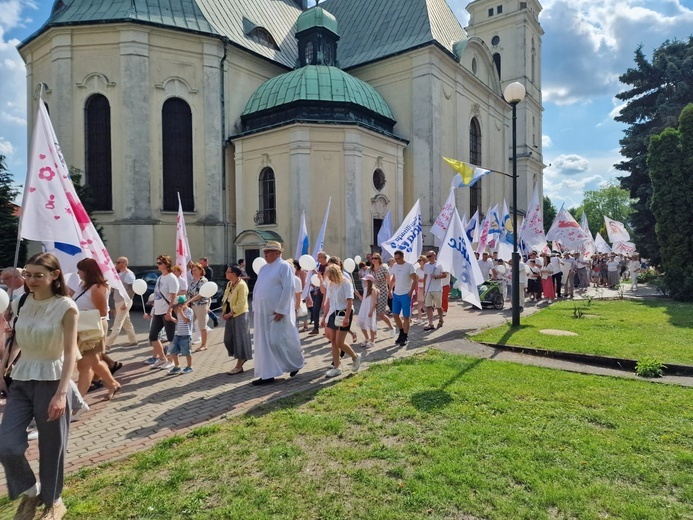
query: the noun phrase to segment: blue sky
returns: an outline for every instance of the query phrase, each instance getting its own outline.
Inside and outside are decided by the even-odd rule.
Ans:
[[[666,39],[686,39],[693,34],[693,0],[544,0],[540,20],[545,32],[543,39],[542,85],[544,106],[543,135],[545,171],[544,191],[557,206],[573,207],[581,203],[584,191],[595,189],[621,174],[612,165],[620,161],[619,143],[624,127],[612,120],[620,105],[614,95],[624,88],[618,81],[618,76],[632,66],[635,48],[640,44],[648,55]],[[39,27],[49,15],[54,0],[0,0],[0,154],[6,155],[8,167],[20,183],[26,174],[27,128],[25,68],[15,46]],[[468,23],[467,0],[447,0],[464,27]]]

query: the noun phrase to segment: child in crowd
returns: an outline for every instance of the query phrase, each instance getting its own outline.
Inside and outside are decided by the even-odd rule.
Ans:
[[[372,274],[367,274],[361,278],[364,285],[362,301],[358,316],[358,325],[362,332],[365,340],[360,346],[367,347],[373,348],[375,341],[377,329],[376,318],[377,320],[376,307],[378,290],[374,285],[374,278]]]
[[[176,317],[172,319],[176,324],[174,337],[171,346],[170,353],[174,366],[168,373],[168,375],[186,374],[193,371],[192,364],[192,357],[190,349],[192,330],[193,310],[188,306],[186,296],[182,295],[177,297],[177,301],[173,308],[173,312]],[[179,364],[179,355],[186,356],[187,367],[182,370]]]

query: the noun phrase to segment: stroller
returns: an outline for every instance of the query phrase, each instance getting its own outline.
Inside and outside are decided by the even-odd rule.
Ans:
[[[482,307],[491,306],[498,310],[502,310],[504,307],[504,302],[502,282],[498,280],[489,280],[478,287],[479,295]]]

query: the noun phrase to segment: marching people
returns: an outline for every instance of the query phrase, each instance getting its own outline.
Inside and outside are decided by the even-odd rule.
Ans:
[[[158,335],[164,328],[168,342],[172,341],[175,334],[175,323],[171,321],[172,313],[172,307],[179,289],[178,278],[172,271],[172,262],[169,255],[160,255],[157,259],[156,264],[161,274],[157,279],[153,295],[154,300],[151,315],[145,314],[145,318],[151,319],[149,335],[149,340],[152,347],[152,356],[144,362],[150,364],[152,369],[157,368],[168,370],[174,366],[167,358],[162,343]]]
[[[195,353],[207,350],[207,342],[208,336],[207,323],[210,299],[204,297],[199,294],[200,288],[209,281],[204,275],[204,269],[200,263],[192,263],[190,270],[192,278],[188,286],[187,294],[188,304],[192,309],[194,316],[194,321],[193,328],[199,331],[201,342],[200,346],[195,349]]]
[[[183,295],[178,295],[172,309],[172,315],[171,319],[175,324],[175,332],[173,340],[171,343],[170,354],[173,365],[167,373],[170,375],[187,374],[193,372],[192,361],[192,357],[190,349],[193,319],[193,312],[187,304],[187,298]],[[179,355],[185,356],[187,364],[186,368],[181,369],[179,362]]]
[[[361,363],[361,355],[355,353],[351,347],[345,342],[346,336],[350,331],[353,315],[353,305],[354,291],[352,283],[346,278],[337,264],[330,264],[325,271],[325,278],[327,282],[326,311],[322,326],[326,327],[326,334],[331,343],[332,353],[332,368],[326,372],[325,376],[329,378],[341,375],[340,363],[341,351],[347,354],[353,359],[352,372],[358,371]]]
[[[124,287],[126,292],[130,298],[130,302],[126,303],[118,291],[113,291],[115,318],[111,330],[111,334],[105,339],[105,345],[107,349],[111,347],[122,330],[125,330],[129,341],[128,346],[135,346],[138,344],[135,330],[129,314],[132,304],[132,299],[135,294],[131,286],[135,281],[135,275],[128,267],[128,258],[123,256],[117,259],[115,265],[119,277]]]
[[[374,278],[376,286],[378,290],[376,311],[378,319],[384,321],[390,333],[390,337],[394,338],[396,334],[396,330],[388,318],[387,311],[388,297],[390,290],[390,276],[388,267],[383,264],[381,255],[377,253],[371,255],[371,272]]]
[[[262,251],[267,263],[261,268],[254,287],[253,298],[255,353],[255,375],[259,377],[251,383],[257,385],[273,383],[277,377],[288,371],[292,378],[305,365],[298,332],[294,324],[295,319],[294,304],[294,267],[280,257],[284,249],[278,241],[268,241]]]
[[[406,345],[408,338],[412,301],[412,296],[417,284],[417,279],[414,266],[404,261],[404,252],[397,250],[394,254],[394,264],[390,269],[391,279],[390,283],[392,294],[392,313],[397,326],[399,329],[399,335],[395,343],[401,346]],[[442,327],[442,318],[439,323]]]
[[[312,286],[310,292],[310,296],[313,303],[311,321],[312,319],[313,329],[307,334],[312,335],[319,335],[320,315],[323,305],[324,296],[322,290],[322,282],[318,287]],[[321,280],[327,266],[327,255],[323,250],[317,253],[317,260],[316,271]]]
[[[41,518],[61,519],[66,514],[66,507],[62,501],[63,478],[71,411],[70,380],[78,356],[77,343],[78,305],[69,297],[58,259],[50,253],[40,253],[27,260],[23,274],[29,293],[19,309],[19,299],[14,310],[16,317],[13,349],[21,350],[21,355],[12,372],[13,381],[0,426],[0,460],[5,472],[10,500],[22,496],[15,518],[34,518],[40,505],[45,506]],[[27,447],[27,427],[34,418],[39,434],[39,481],[35,475],[26,457]],[[3,356],[0,371],[5,372],[10,356],[9,348]],[[6,391],[5,382],[0,377],[0,389]]]
[[[361,346],[374,348],[377,329],[377,315],[376,311],[378,290],[374,285],[374,279],[373,275],[369,273],[364,275],[361,279],[364,285],[362,299],[357,319],[358,325],[364,336],[364,341]]]
[[[249,305],[248,301],[249,289],[243,277],[243,271],[239,266],[231,265],[226,268],[225,274],[228,281],[222,300],[222,318],[226,321],[224,331],[224,344],[229,356],[236,359],[236,366],[226,374],[235,375],[243,372],[245,363],[252,358],[252,342],[249,327]]]
[[[428,324],[424,329],[426,331],[431,331],[435,329],[433,322],[433,308],[437,310],[439,320],[438,325],[439,328],[443,326],[443,318],[442,295],[443,297],[442,280],[446,274],[443,268],[437,263],[437,254],[433,251],[428,251],[425,257],[428,261],[424,267],[425,302]]]

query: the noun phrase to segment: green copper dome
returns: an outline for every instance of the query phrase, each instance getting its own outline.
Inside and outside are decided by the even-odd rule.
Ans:
[[[316,6],[302,13],[297,19],[295,27],[296,27],[296,34],[314,27],[322,27],[329,30],[338,36],[338,25],[335,17],[331,14],[318,6]]]
[[[299,101],[336,103],[357,105],[387,119],[395,121],[390,108],[384,98],[372,87],[366,83],[335,67],[319,65],[309,65],[296,70],[273,78],[267,81],[258,88],[248,102],[242,116],[246,116],[259,112],[273,109]]]

